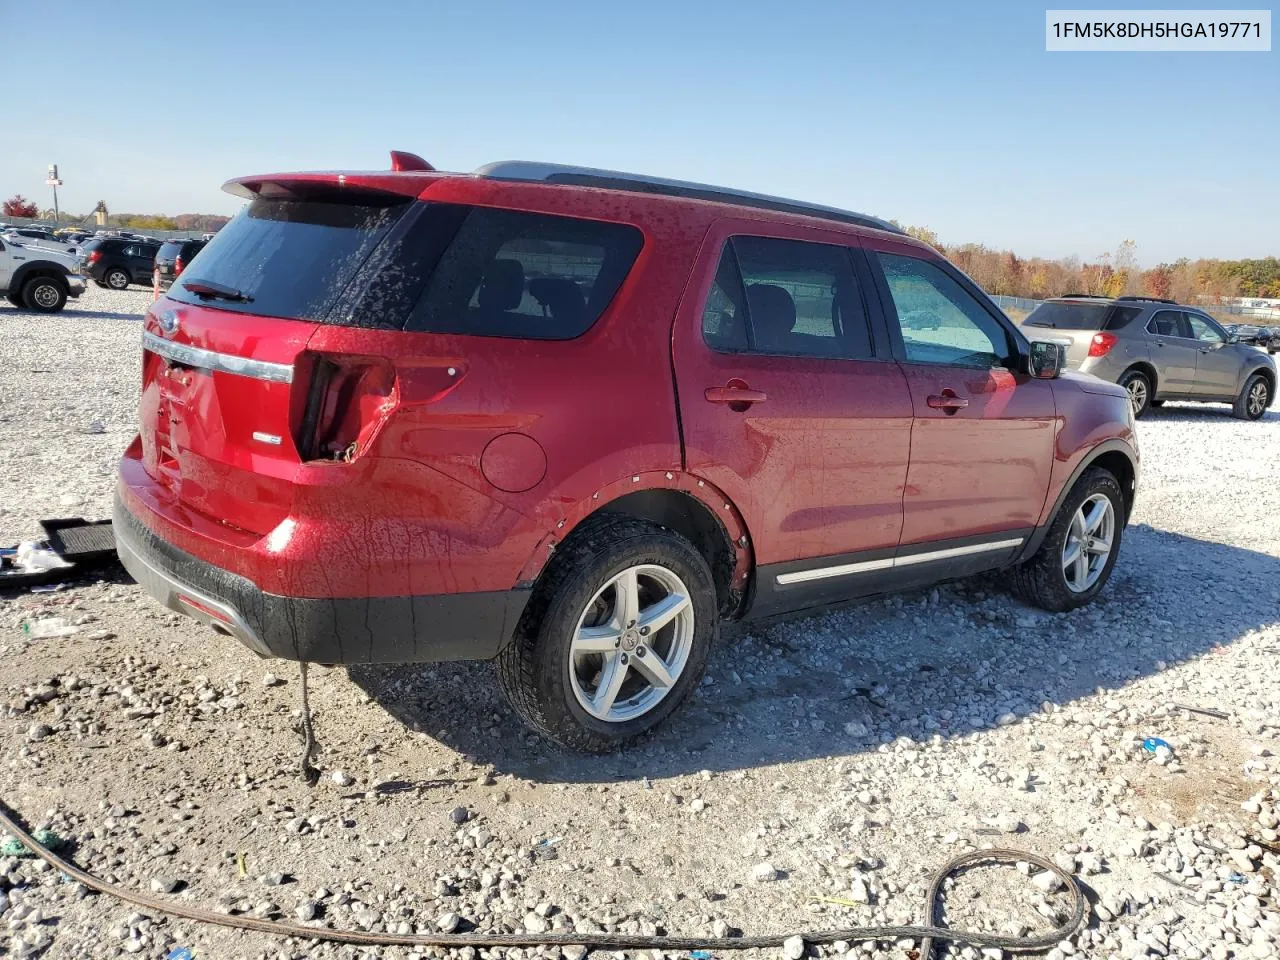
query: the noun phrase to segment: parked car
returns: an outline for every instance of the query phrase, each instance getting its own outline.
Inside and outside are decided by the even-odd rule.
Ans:
[[[69,243],[56,236],[50,231],[38,228],[24,227],[12,227],[2,235],[28,247],[65,253],[75,253],[74,244]]]
[[[1250,344],[1265,349],[1270,353],[1280,352],[1280,329],[1267,326],[1261,326],[1241,323],[1225,324],[1224,329],[1236,341]]]
[[[154,275],[153,280],[155,289],[159,291],[167,290],[200,250],[206,245],[207,241],[196,239],[178,239],[166,241],[159,247],[154,260]]]
[[[1126,387],[1137,417],[1170,399],[1230,403],[1236,417],[1256,420],[1263,415],[1274,399],[1277,381],[1276,364],[1264,353],[1235,339],[1205,312],[1170,300],[1140,297],[1111,298],[1075,295],[1045,301],[1023,320],[1024,329],[1050,329],[1068,341],[1067,366]]]
[[[1138,464],[1132,409],[1123,388],[1063,371],[1060,344],[1029,341],[974,284],[933,249],[874,217],[760,195],[606,171],[514,161],[465,175],[437,173],[417,157],[393,153],[393,173],[289,174],[234,179],[226,189],[249,202],[145,315],[139,433],[121,460],[113,524],[122,563],[153,597],[268,656],[326,663],[496,659],[501,686],[531,727],[573,748],[606,749],[655,727],[697,686],[721,622],[777,615],[993,569],[1008,569],[1018,593],[1045,609],[1063,612],[1094,600],[1112,572],[1134,501]]]
[[[118,290],[126,289],[131,283],[148,285],[152,283],[155,258],[160,247],[159,243],[151,243],[123,238],[108,238],[88,240],[82,248],[83,272],[100,286]]]
[[[78,262],[72,255],[16,243],[8,236],[0,238],[0,290],[13,306],[48,313],[62,310],[68,297],[79,297],[84,291],[83,281],[78,274]]]

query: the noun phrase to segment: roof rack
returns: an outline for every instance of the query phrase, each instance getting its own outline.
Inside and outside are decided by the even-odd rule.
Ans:
[[[1076,298],[1084,298],[1105,299],[1104,295],[1083,293],[1073,293],[1061,294],[1057,299]]]
[[[1116,298],[1119,301],[1147,301],[1164,303],[1178,305],[1176,300],[1162,298],[1151,296],[1129,295]]]
[[[761,194],[704,184],[601,169],[526,161],[503,161],[485,165],[475,170],[472,176],[498,180],[539,182],[603,188],[717,202],[813,217],[861,226],[904,235],[905,231],[880,218],[826,206]]]

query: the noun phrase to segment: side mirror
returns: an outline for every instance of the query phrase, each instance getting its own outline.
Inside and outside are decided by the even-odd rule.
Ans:
[[[1066,368],[1067,352],[1067,344],[1061,341],[1047,340],[1031,340],[1027,363],[1028,367],[1027,372],[1035,379],[1057,379]]]

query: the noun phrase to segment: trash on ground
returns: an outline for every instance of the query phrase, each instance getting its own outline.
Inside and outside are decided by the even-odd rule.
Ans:
[[[1199,707],[1175,702],[1174,707],[1175,709],[1203,715],[1219,719],[1229,719],[1230,715],[1227,712],[1215,709]]]
[[[30,858],[36,855],[15,837],[5,835],[4,841],[0,841],[0,856],[20,858]],[[55,852],[67,846],[67,841],[49,829],[40,829],[32,833],[33,838],[40,844],[49,850]]]
[[[165,960],[193,960],[194,956],[192,949],[184,946],[178,946],[173,948],[166,956]]]
[[[44,539],[24,541],[13,547],[0,548],[0,587],[29,587],[52,584],[68,580],[88,570],[103,566],[117,557],[111,520],[89,521],[77,517],[43,520],[39,521],[45,535]]]
[[[1162,747],[1172,753],[1173,749],[1171,745],[1162,739],[1155,737],[1148,737],[1143,741],[1142,746],[1146,752],[1155,753]]]
[[[34,639],[40,639],[71,636],[79,631],[79,627],[70,624],[62,617],[51,617],[37,620],[30,620],[23,623],[23,630],[26,635]]]

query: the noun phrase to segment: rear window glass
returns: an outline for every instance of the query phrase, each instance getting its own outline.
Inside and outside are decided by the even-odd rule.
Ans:
[[[226,310],[293,319],[325,321],[348,282],[410,204],[378,205],[259,198],[254,200],[214,236],[201,252],[198,268],[185,272],[168,294],[181,302],[207,305]],[[196,280],[237,292],[248,300],[200,298],[185,287]]]
[[[576,338],[592,326],[612,300],[639,253],[644,236],[634,226],[491,208],[464,208],[432,205],[423,227],[434,234],[454,228],[451,241],[443,249],[407,322],[406,329],[427,332],[554,340]]]
[[[1023,322],[1025,326],[1032,326],[1078,330],[1103,330],[1112,308],[1111,304],[1101,303],[1045,302],[1030,313]]]
[[[182,250],[184,245],[182,241],[167,241],[161,245],[157,254],[157,259],[173,260]]]

